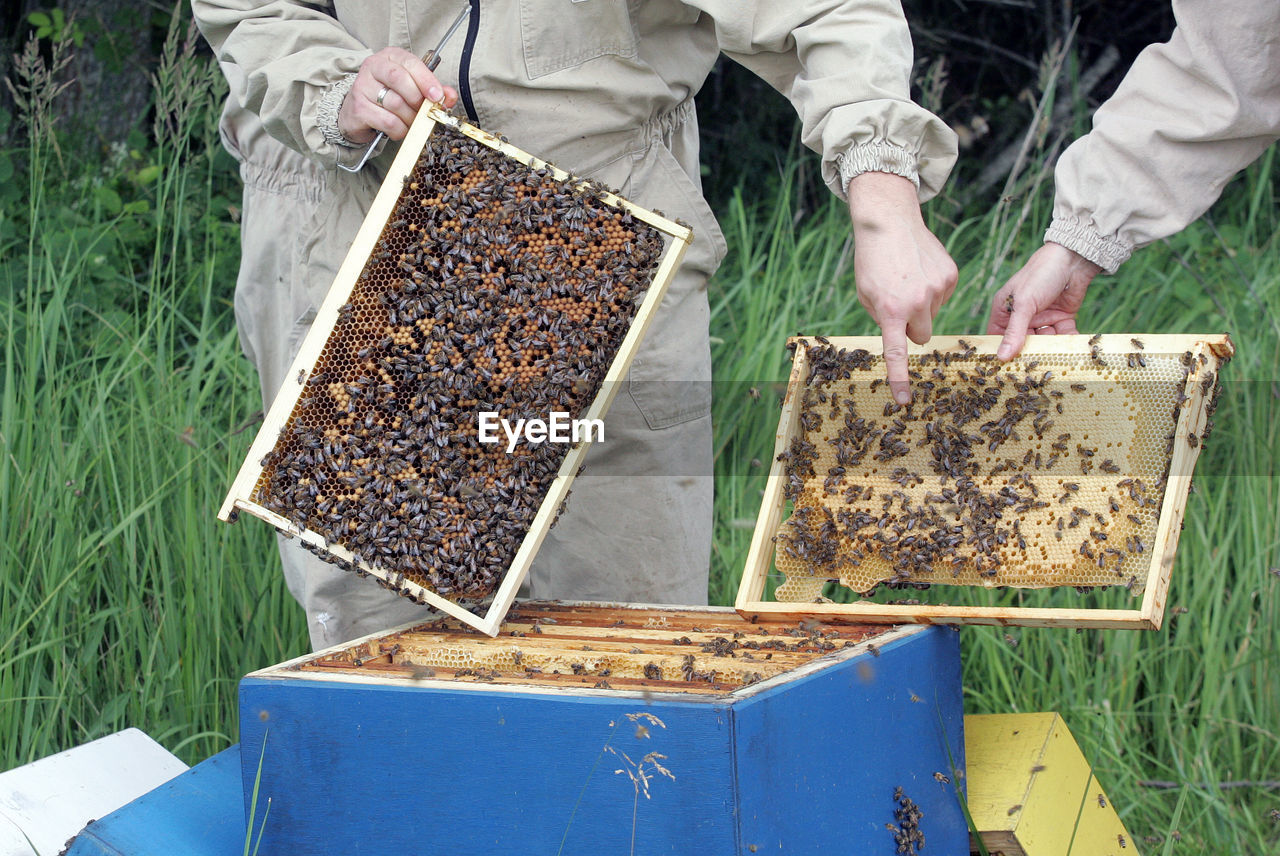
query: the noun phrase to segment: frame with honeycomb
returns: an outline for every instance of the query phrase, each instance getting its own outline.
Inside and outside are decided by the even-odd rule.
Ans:
[[[1227,336],[1030,336],[1020,356],[1006,365],[994,358],[1000,337],[938,337],[909,351],[913,400],[905,409],[891,400],[877,338],[795,338],[795,358],[776,441],[775,454],[735,608],[745,615],[876,621],[1158,629],[1191,478],[1221,388],[1216,376],[1234,350]],[[925,589],[955,592],[951,586],[1024,592],[1013,598],[995,595],[990,606],[922,602]],[[1071,588],[1084,592],[1123,591],[1121,606],[1100,608],[1084,597],[1066,600]],[[1040,601],[1029,592],[1047,590]]]
[[[260,517],[326,560],[494,636],[546,533],[563,507],[593,432],[575,430],[602,420],[692,236],[689,228],[627,202],[595,183],[577,178],[433,107],[421,110],[387,175],[220,510],[219,518],[230,521],[242,510]],[[510,446],[498,425],[524,419],[575,429],[566,443],[529,436]]]
[[[884,625],[831,624],[774,620],[747,623],[732,609],[720,607],[659,607],[533,601],[520,603],[508,613],[499,638],[486,638],[455,619],[446,617],[371,635],[267,669],[263,673],[394,683],[417,682],[477,684],[501,689],[536,688],[614,693],[675,693],[702,696],[729,696],[755,693],[763,682],[853,653],[876,649],[900,637]]]

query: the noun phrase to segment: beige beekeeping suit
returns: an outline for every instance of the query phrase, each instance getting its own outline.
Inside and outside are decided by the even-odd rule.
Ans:
[[[606,420],[604,443],[590,451],[585,474],[575,481],[568,511],[544,543],[531,575],[530,593],[537,597],[699,604],[706,602],[711,525],[712,484],[707,282],[727,248],[700,190],[694,98],[721,51],[752,69],[791,99],[801,117],[805,143],[822,154],[824,178],[841,195],[851,176],[870,170],[896,173],[916,182],[923,200],[937,192],[955,159],[955,137],[941,121],[909,101],[911,43],[897,1],[670,0],[472,0],[468,29],[450,41],[436,75],[460,92],[469,119],[569,171],[598,179],[639,203],[691,223],[696,239]],[[198,22],[223,64],[235,68],[225,128],[246,176],[246,239],[236,309],[244,346],[262,374],[264,399],[272,397],[377,188],[378,167],[388,152],[355,177],[333,167],[358,161],[363,149],[349,146],[337,128],[337,112],[365,56],[393,45],[422,55],[434,45],[465,2],[388,3],[192,2]],[[283,545],[282,554],[291,589],[307,610],[314,645],[327,645],[420,615],[410,604]],[[235,138],[237,125],[267,132]],[[297,194],[275,193],[276,184],[297,187]],[[255,219],[267,231],[267,235],[248,233]],[[250,178],[264,173],[274,178],[251,186]]]
[[[1113,273],[1136,249],[1180,230],[1208,210],[1232,176],[1255,159],[1280,136],[1280,3],[1254,0],[1185,0],[1173,3],[1177,26],[1168,43],[1150,46],[1141,53],[1113,96],[1096,110],[1092,132],[1073,143],[1056,166],[1054,219],[1044,239],[1067,247]]]

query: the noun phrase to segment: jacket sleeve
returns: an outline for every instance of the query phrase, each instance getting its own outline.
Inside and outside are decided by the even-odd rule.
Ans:
[[[1095,112],[1092,131],[1065,151],[1055,170],[1056,195],[1052,223],[1044,238],[1084,255],[1111,274],[1136,249],[1181,230],[1209,208],[1234,174],[1259,156],[1280,134],[1280,3],[1248,0],[1174,0],[1176,27],[1169,43],[1150,46],[1141,53],[1113,96]]]
[[[373,52],[348,33],[333,16],[327,4],[257,0],[192,0],[193,15],[220,62],[234,64],[243,72],[234,95],[247,110],[258,115],[269,134],[300,153],[329,164],[354,164],[364,152],[343,138],[337,127],[337,113],[362,61]]]
[[[842,198],[850,178],[865,171],[891,172],[914,181],[922,201],[938,194],[957,157],[956,136],[944,122],[909,99],[913,52],[906,21],[897,0],[694,0],[694,4],[714,18],[720,50],[770,83],[792,102],[802,122],[802,142],[822,155],[823,180]]]

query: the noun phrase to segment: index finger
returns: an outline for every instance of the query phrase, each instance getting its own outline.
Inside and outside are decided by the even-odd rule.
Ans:
[[[1023,294],[1014,298],[1013,307],[1003,334],[1002,341],[997,350],[997,358],[1006,363],[1015,357],[1021,350],[1030,329],[1030,322],[1038,310],[1030,296]]]
[[[906,326],[904,320],[888,320],[882,327],[883,354],[890,388],[895,400],[899,405],[906,406],[911,400],[908,368]]]
[[[398,48],[387,48],[388,59],[393,59],[409,76],[420,95],[432,101],[441,101],[444,96],[444,87],[420,57],[406,50]],[[422,104],[420,100],[415,101],[405,97],[415,110]],[[402,96],[410,94],[401,91]],[[396,87],[399,92],[401,87]]]

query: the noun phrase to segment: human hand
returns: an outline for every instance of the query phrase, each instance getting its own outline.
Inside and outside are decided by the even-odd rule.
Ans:
[[[406,50],[396,47],[387,47],[366,58],[362,64],[355,81],[343,101],[338,116],[338,128],[346,139],[356,143],[369,143],[380,131],[393,141],[402,140],[425,98],[451,108],[456,102],[459,94],[451,87],[443,86],[420,58]]]
[[[1021,351],[1027,334],[1077,334],[1075,316],[1083,302],[1089,284],[1102,268],[1075,252],[1055,243],[1047,243],[1034,253],[994,296],[987,333],[1004,336],[996,354],[1003,361],[1009,361]]]
[[[848,196],[855,246],[854,269],[858,300],[881,328],[888,380],[895,401],[903,405],[910,403],[907,340],[923,345],[932,337],[932,320],[956,286],[958,275],[956,264],[922,219],[914,185],[909,180],[889,173],[867,172],[854,177],[849,183]]]

